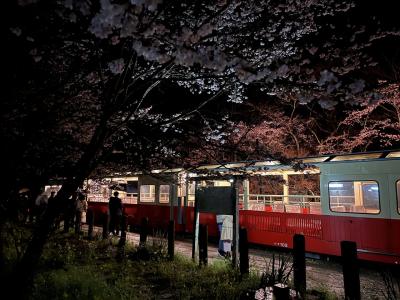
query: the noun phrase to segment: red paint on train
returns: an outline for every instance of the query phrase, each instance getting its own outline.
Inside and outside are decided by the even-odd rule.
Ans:
[[[400,239],[396,238],[400,232],[400,220],[352,217],[345,217],[321,215],[289,213],[282,213],[266,211],[260,211],[240,210],[240,226],[247,228],[249,242],[257,244],[289,248],[293,248],[293,234],[301,234],[305,236],[307,252],[338,256],[340,255],[340,240],[355,241],[359,250],[358,257],[365,260],[395,264],[400,263]],[[126,204],[124,210],[130,225],[139,225],[143,217],[149,218],[149,225],[154,228],[167,228],[170,214],[170,207],[161,205],[137,204]],[[180,232],[184,231],[189,233],[193,231],[193,223],[194,211],[192,207],[182,208],[174,207],[174,217],[176,224],[176,231]],[[208,225],[210,236],[217,236],[217,230],[215,213],[200,213],[200,223]],[[88,206],[94,209],[96,222],[100,222],[100,215],[107,212],[108,203],[90,202]],[[180,215],[182,220],[177,220]]]

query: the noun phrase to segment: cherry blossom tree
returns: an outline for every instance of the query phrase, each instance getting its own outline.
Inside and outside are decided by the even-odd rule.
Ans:
[[[322,153],[343,152],[364,151],[371,150],[397,148],[400,146],[400,90],[398,84],[393,84],[377,90],[375,94],[376,99],[371,101],[367,97],[360,100],[360,104],[357,109],[348,111],[343,121],[338,126],[337,130],[320,145],[320,150]]]
[[[233,121],[227,112],[235,105],[248,100],[250,90],[254,89],[282,101],[293,96],[299,104],[311,106],[317,103],[322,109],[332,110],[341,105],[354,104],[361,94],[375,87],[377,80],[366,80],[364,75],[372,70],[386,72],[374,47],[381,41],[398,37],[398,24],[382,23],[384,19],[379,13],[365,14],[365,5],[360,1],[314,0],[261,1],[214,1],[108,0],[92,1],[62,0],[50,2],[43,0],[20,0],[13,4],[17,15],[10,21],[9,32],[13,43],[29,54],[16,71],[12,66],[12,77],[22,81],[14,85],[6,106],[8,110],[4,115],[9,128],[23,120],[51,112],[58,116],[51,122],[32,126],[29,144],[24,138],[27,123],[15,134],[9,133],[16,149],[19,141],[25,143],[19,155],[15,159],[21,171],[25,162],[34,162],[32,145],[46,140],[46,135],[51,134],[49,150],[55,142],[57,148],[64,137],[68,147],[50,150],[53,159],[64,156],[60,163],[48,168],[43,168],[44,177],[53,176],[67,166],[66,179],[57,197],[61,205],[88,176],[103,166],[114,163],[116,153],[124,153],[120,158],[128,165],[143,169],[155,163],[164,163],[167,158],[179,158],[178,150],[187,157],[193,151],[182,146],[180,141],[203,141],[226,145],[226,138]],[[260,123],[260,130],[254,133],[254,138],[259,135],[269,141],[267,152],[285,153],[284,143],[270,143],[275,140],[290,141],[294,145],[289,152],[302,154],[301,144],[307,144],[309,136],[314,136],[300,118],[271,110],[267,114],[276,114],[279,124],[271,118]],[[47,211],[41,224],[37,228],[21,262],[20,276],[25,282],[32,273],[51,229],[50,225],[62,206]],[[188,90],[184,100],[170,92]],[[251,132],[244,123],[238,123],[239,130]],[[38,153],[46,157],[42,147],[37,147]],[[29,73],[25,77],[23,70],[27,65]]]
[[[266,108],[262,114],[262,121],[255,124],[248,124],[241,122],[237,125],[231,138],[236,146],[236,143],[242,151],[248,155],[247,159],[260,159],[269,155],[283,159],[306,156],[312,154],[319,138],[314,136],[315,119],[311,118],[307,119],[300,118],[299,116],[290,116],[285,115],[284,111],[273,108]]]

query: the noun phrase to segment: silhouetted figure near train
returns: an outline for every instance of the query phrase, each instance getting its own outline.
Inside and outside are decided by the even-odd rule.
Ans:
[[[28,198],[29,196],[28,203],[28,208],[29,214],[28,221],[31,225],[34,221],[34,219],[36,212],[36,200],[32,193],[29,193]]]
[[[219,240],[218,251],[219,255],[227,257],[231,257],[231,251],[233,235],[233,215],[228,215],[220,214],[216,216],[218,229],[219,231]]]
[[[87,211],[86,210],[87,208],[85,196],[81,193],[79,193],[77,199],[76,197],[75,206],[75,233],[78,234],[81,232],[82,226],[82,214]]]
[[[52,204],[55,197],[56,193],[55,191],[51,191],[50,197],[48,199],[48,204]]]
[[[46,210],[47,208],[49,195],[48,197],[48,191],[44,191],[38,195],[35,201],[36,211],[36,216],[37,220],[41,218]]]
[[[51,191],[50,196],[48,199],[47,209],[53,214],[56,214],[57,209],[56,206],[56,193],[55,191]],[[59,217],[56,217],[53,226],[54,228],[58,228],[59,226]]]
[[[27,220],[29,215],[29,211],[30,199],[27,192],[20,192],[17,197],[17,201],[15,201],[15,216],[18,221],[21,222],[25,223]]]
[[[110,232],[111,233],[115,235],[119,235],[120,226],[122,214],[122,200],[118,197],[119,193],[118,192],[114,192],[113,197],[110,197],[109,202],[109,206],[110,222],[109,226]]]
[[[87,204],[85,195],[81,193],[79,193],[75,203],[75,229],[76,233],[80,233],[81,229],[82,221],[83,217],[82,219],[83,214],[85,214],[87,209]]]
[[[75,206],[78,197],[78,193],[76,192],[74,192],[67,201],[67,203],[65,207],[63,215],[64,215],[64,232],[67,233],[71,227],[72,227],[74,222]]]

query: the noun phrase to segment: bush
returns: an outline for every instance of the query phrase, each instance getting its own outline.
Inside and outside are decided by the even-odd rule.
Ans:
[[[265,268],[262,272],[261,276],[260,287],[264,288],[268,286],[272,286],[277,283],[282,283],[288,285],[290,280],[290,276],[292,272],[293,266],[290,256],[283,254],[277,254],[273,253],[270,261],[265,260]]]
[[[282,255],[273,255],[271,260],[266,264],[264,272],[260,275],[251,273],[247,276],[242,277],[238,270],[233,268],[229,260],[218,260],[206,267],[200,267],[189,258],[176,254],[174,260],[170,261],[168,257],[166,234],[162,232],[157,232],[149,240],[145,246],[135,247],[127,243],[122,254],[121,260],[117,239],[96,239],[91,242],[73,234],[60,234],[52,236],[46,245],[34,283],[30,300],[65,299],[156,299],[163,298],[186,299],[254,299],[254,293],[260,286],[260,282],[263,287],[279,282],[288,283],[292,268],[289,257]],[[333,299],[328,292],[314,291],[314,299]],[[15,262],[15,251],[11,251],[11,262]],[[7,247],[12,248],[10,242]]]
[[[129,258],[136,261],[147,261],[151,260],[155,261],[159,261],[168,259],[168,247],[167,236],[164,231],[155,231],[150,241],[149,239],[145,245],[141,245],[135,249],[129,254]]]
[[[108,253],[104,250],[108,245],[101,242],[91,242],[81,239],[76,239],[75,235],[60,236],[56,235],[49,240],[44,249],[41,264],[42,268],[63,268],[69,264],[85,264],[89,263],[97,258],[97,253]]]
[[[326,286],[322,285],[321,286],[315,289],[308,291],[307,292],[308,297],[306,297],[310,299],[327,300],[335,300],[339,298],[333,293],[328,290]]]
[[[38,275],[35,281],[31,300],[32,299],[55,299],[53,300],[62,299],[105,299],[110,296],[109,289],[103,278],[89,268],[75,266],[67,269],[54,270],[50,272],[46,272]]]
[[[171,290],[176,291],[175,298],[194,299],[236,299],[240,298],[245,294],[247,290],[256,288],[258,284],[259,278],[254,274],[242,279],[237,269],[232,268],[230,261],[217,262],[207,267],[200,267],[187,258],[177,256],[173,262],[166,262],[161,264],[159,268],[160,275],[166,278],[169,278]]]

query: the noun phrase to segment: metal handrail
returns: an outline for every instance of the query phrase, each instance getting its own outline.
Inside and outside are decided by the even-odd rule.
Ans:
[[[288,202],[284,204],[299,204],[303,206],[310,202],[316,202],[320,202],[320,196],[308,195],[280,195],[258,194],[250,194],[248,195],[249,203],[263,204],[266,205],[272,205],[274,202],[279,201]],[[243,202],[244,196],[244,194],[239,194],[239,202]],[[292,201],[290,200],[294,198],[295,199],[300,199],[300,201]],[[284,201],[287,197],[288,201]],[[314,199],[314,201],[309,200]]]
[[[169,198],[170,194],[168,193],[160,193],[159,198],[160,203],[169,203]]]

